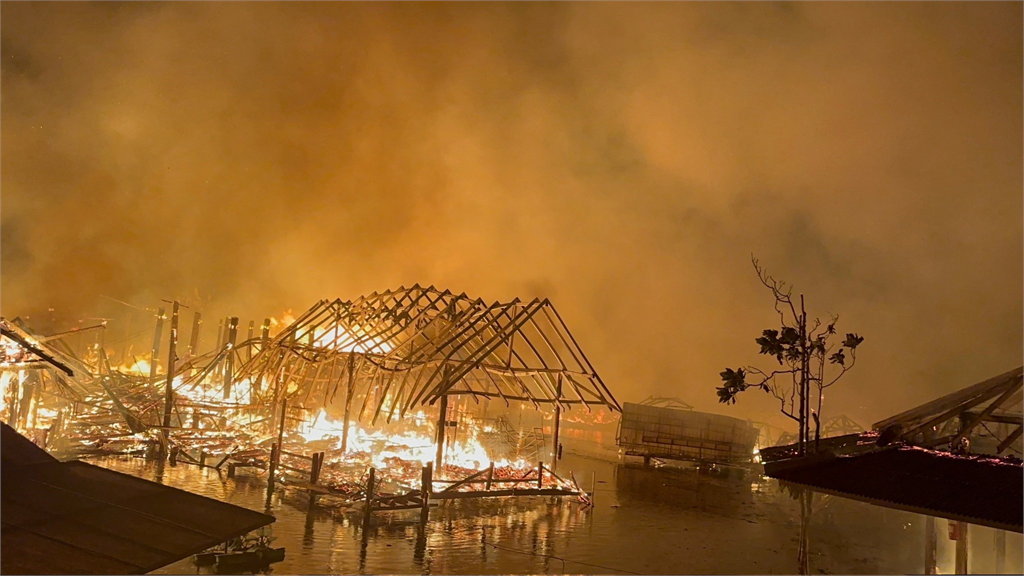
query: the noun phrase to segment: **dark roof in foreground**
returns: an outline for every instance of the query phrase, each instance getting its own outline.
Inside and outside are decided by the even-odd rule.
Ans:
[[[900,444],[880,447],[874,445],[877,435],[868,434],[859,442],[846,436],[842,453],[800,458],[783,458],[765,463],[765,474],[776,479],[811,488],[816,491],[863,501],[881,506],[1018,532],[1022,532],[1024,516],[1024,470],[1021,460],[983,456],[964,456]],[[769,457],[784,455],[786,450],[769,451]]]
[[[2,480],[0,514],[2,518],[0,574],[143,574],[274,522],[274,517],[82,462],[60,463],[3,423],[0,473]]]

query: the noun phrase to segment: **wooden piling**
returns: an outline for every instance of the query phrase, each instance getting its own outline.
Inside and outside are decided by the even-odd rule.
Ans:
[[[323,452],[313,453],[309,482],[310,486],[314,487],[318,485],[319,476],[321,471],[324,456]],[[315,490],[310,490],[309,495],[309,502],[310,508],[316,504],[317,494]]]
[[[557,467],[557,463],[559,458],[559,443],[560,421],[561,405],[559,404],[562,390],[562,380],[563,376],[560,372],[557,377],[555,409],[554,413],[553,434],[552,457],[553,468]]]
[[[344,455],[347,451],[348,433],[350,422],[351,405],[354,392],[354,354],[349,353],[347,371],[348,371],[343,422],[341,445],[341,453]]]
[[[224,336],[225,332],[224,330],[225,326],[225,322],[223,318],[221,318],[218,323],[217,346],[218,349],[223,346],[224,340]]]
[[[247,361],[252,359],[252,347],[251,342],[254,336],[255,322],[254,320],[250,320],[248,327],[247,337],[247,341],[250,344],[246,346],[247,357]]]
[[[375,487],[375,469],[371,467],[369,470],[366,492],[365,506],[364,510],[363,527],[364,533],[368,530],[370,523],[370,518],[372,514],[372,504]]]
[[[272,443],[271,447],[270,460],[268,466],[268,499],[269,497],[269,491],[273,488],[275,481],[275,477],[279,451],[277,443]]]
[[[538,489],[542,488],[544,467],[542,461],[539,461],[538,466],[538,472],[537,487]]]
[[[266,318],[263,323],[261,330],[261,351],[265,349],[269,340],[269,331],[271,323],[270,318]]]
[[[163,324],[165,312],[165,308],[159,307],[157,314],[157,318],[152,350],[150,370],[150,382],[154,384],[156,383],[156,374]]]
[[[268,486],[271,490],[275,481],[275,474],[279,464],[283,445],[283,435],[285,422],[286,404],[286,400],[282,398],[281,403],[280,419],[277,442],[272,444],[271,450],[270,461],[268,467],[269,471]]]
[[[441,469],[443,457],[444,448],[447,426],[447,414],[448,400],[446,395],[442,395],[440,400],[439,415],[437,429],[435,466],[439,470]]]
[[[230,399],[232,391],[233,381],[235,350],[234,350],[237,338],[237,330],[239,318],[235,317],[228,318],[227,339],[227,355],[224,367],[223,383],[223,397],[225,400]]]
[[[432,492],[432,463],[428,463],[422,468],[421,487],[422,504],[421,513],[421,524],[425,526],[429,519],[429,502]]]
[[[202,324],[201,313],[197,311],[194,314],[193,322],[190,337],[190,341],[187,353],[189,357],[195,355],[198,349],[201,325]]]
[[[178,331],[179,308],[180,304],[176,299],[172,304],[172,311],[169,344],[169,349],[167,369],[167,375],[165,387],[165,397],[161,437],[162,450],[166,450],[170,440],[171,414],[173,407],[173,382],[175,370],[176,356],[176,348]]]
[[[281,398],[280,402],[281,404],[280,416],[278,426],[278,431],[277,444],[280,450],[283,446],[283,437],[286,420],[287,402],[287,398]]]
[[[493,480],[494,464],[495,463],[491,462],[488,469],[488,473],[486,482],[485,486],[485,490],[490,491],[492,483]]]

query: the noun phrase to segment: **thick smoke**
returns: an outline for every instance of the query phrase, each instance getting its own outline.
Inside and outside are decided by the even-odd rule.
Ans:
[[[638,400],[650,394],[680,397],[700,408],[765,419],[776,409],[767,396],[746,396],[733,408],[716,408],[714,389],[720,369],[759,360],[753,338],[776,320],[769,296],[752,273],[750,253],[806,295],[813,314],[842,313],[840,327],[866,335],[858,366],[825,402],[827,412],[848,414],[865,424],[1022,363],[1022,7],[1016,3],[790,4],[687,4],[15,3],[2,6],[2,309],[5,317],[51,307],[77,316],[108,315],[113,297],[145,308],[199,293],[209,315],[258,317],[400,285],[431,284],[491,299],[550,296],[619,400]]]

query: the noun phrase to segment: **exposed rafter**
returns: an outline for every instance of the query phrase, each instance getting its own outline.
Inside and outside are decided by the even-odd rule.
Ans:
[[[909,443],[930,446],[935,446],[947,443],[955,444],[962,438],[968,438],[979,425],[988,422],[1021,426],[1021,391],[1024,380],[1024,367],[1019,367],[1002,374],[874,424],[874,429],[890,436],[891,442],[898,439]],[[1019,431],[1015,431],[999,444],[998,454],[1009,447],[1020,435]]]
[[[410,409],[433,404],[443,397],[456,395],[514,401],[570,407],[576,405],[621,409],[550,302],[545,299],[488,303],[480,299],[417,285],[363,296],[351,301],[320,301],[279,334],[240,369],[237,379],[247,378],[261,389],[261,395],[285,396],[305,404],[311,401],[329,401],[342,389],[347,403],[360,396],[363,400],[357,415],[371,419],[401,417]]]

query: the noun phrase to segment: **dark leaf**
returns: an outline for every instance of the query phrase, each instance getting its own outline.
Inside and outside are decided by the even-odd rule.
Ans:
[[[842,349],[840,349],[829,357],[830,362],[833,364],[837,364],[843,366],[845,365],[845,355]]]
[[[846,348],[854,349],[865,340],[863,338],[854,333],[849,333],[846,335],[846,339],[843,344]]]

